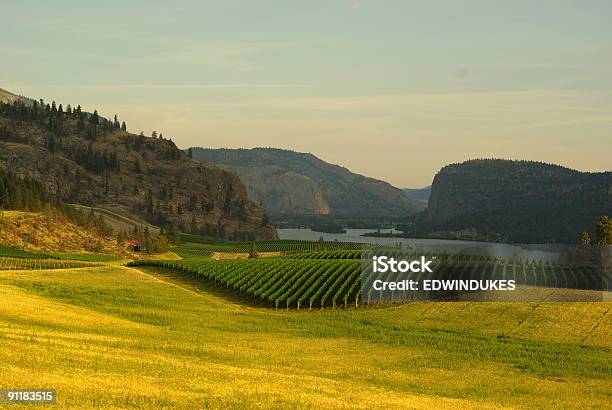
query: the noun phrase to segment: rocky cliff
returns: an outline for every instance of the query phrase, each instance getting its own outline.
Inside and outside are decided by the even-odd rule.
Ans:
[[[481,239],[496,239],[520,242],[576,242],[581,231],[591,231],[594,223],[598,216],[612,213],[612,172],[601,172],[597,173],[581,172],[557,165],[528,161],[492,160],[473,160],[450,165],[441,169],[434,179],[427,214],[427,221],[420,226],[432,232],[476,232]]]
[[[112,121],[71,108],[30,101],[27,105],[11,99],[5,99],[6,103],[0,103],[0,166],[13,174],[34,179],[43,183],[47,191],[67,202],[103,207],[109,206],[128,215],[136,215],[158,226],[178,225],[181,230],[237,240],[267,239],[276,238],[276,231],[268,221],[264,209],[251,201],[237,174],[212,165],[192,160],[170,140],[162,137],[152,138],[129,133],[116,120]]]
[[[406,197],[401,190],[385,182],[353,173],[343,167],[325,162],[311,154],[271,148],[239,149],[213,149],[191,148],[193,157],[206,163],[211,163],[237,171],[245,184],[251,198],[260,203],[272,214],[333,215],[404,216],[414,214],[425,206]]]

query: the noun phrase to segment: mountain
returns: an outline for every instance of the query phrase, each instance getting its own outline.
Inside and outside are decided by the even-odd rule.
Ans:
[[[413,214],[422,209],[423,205],[406,197],[401,190],[385,182],[353,173],[343,167],[325,162],[311,154],[271,148],[237,149],[215,149],[193,148],[189,150],[193,158],[237,171],[245,184],[250,197],[262,204],[269,213],[276,215],[331,215],[404,216]]]
[[[0,102],[9,103],[13,103],[16,101],[20,102],[28,106],[32,105],[34,101],[34,100],[28,97],[21,95],[17,95],[1,88],[0,89]]]
[[[402,190],[409,199],[423,203],[427,204],[431,193],[431,186],[417,189],[404,188]]]
[[[20,101],[21,97],[0,88],[0,101],[8,103],[11,103],[15,101]]]
[[[415,224],[414,231],[435,236],[456,237],[467,237],[515,242],[543,242],[576,243],[582,231],[592,232],[593,225],[599,216],[612,214],[612,172],[582,172],[556,165],[530,161],[490,160],[473,160],[446,166],[434,177],[427,213]]]
[[[110,209],[127,217],[134,217],[165,228],[176,226],[183,231],[240,240],[277,238],[276,231],[268,221],[264,209],[252,202],[237,174],[212,165],[195,161],[178,149],[171,139],[147,137],[128,133],[124,124],[102,118],[96,112],[92,114],[81,111],[80,106],[74,109],[31,100],[27,103],[10,93],[2,91],[0,106],[0,168],[21,178],[40,182],[46,191],[65,202]]]

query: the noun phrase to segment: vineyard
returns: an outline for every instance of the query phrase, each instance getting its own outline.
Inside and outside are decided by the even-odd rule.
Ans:
[[[180,246],[178,250],[188,250],[192,251],[197,249],[214,252],[247,253],[254,249],[258,252],[273,252],[294,253],[333,250],[360,250],[363,244],[331,241],[329,242],[322,241],[290,240],[271,240],[269,241],[239,242],[231,242],[219,241],[206,243],[192,242],[187,242]]]
[[[31,270],[64,269],[101,266],[99,264],[90,262],[54,259],[28,258],[22,258],[0,257],[0,271],[5,270]]]
[[[303,252],[291,254],[284,255],[283,258],[290,259],[361,259],[362,255],[362,250],[337,250],[335,251]]]
[[[501,258],[472,254],[449,253],[444,251],[426,251],[410,249],[366,249],[360,244],[354,243],[275,240],[276,241],[187,243],[176,248],[176,252],[183,260],[167,260],[145,259],[131,262],[129,266],[157,266],[182,271],[232,290],[267,306],[291,308],[331,308],[393,302],[405,302],[438,294],[399,291],[395,292],[374,290],[374,280],[393,282],[409,279],[420,281],[427,279],[493,280],[512,279],[518,284],[540,287],[570,289],[607,290],[612,272],[596,265]],[[76,254],[57,253],[49,254],[37,254],[14,248],[0,246],[0,270],[49,269],[60,269],[98,266],[102,263],[116,261],[120,258],[111,255],[82,253]],[[413,260],[423,256],[432,260],[433,273],[398,273],[372,274],[371,258],[374,254],[392,256],[398,259]],[[211,258],[215,252],[236,253],[279,253],[279,256],[260,258],[215,260]]]
[[[176,261],[143,260],[131,262],[129,266],[156,266],[184,271],[238,292],[250,298],[271,306],[321,308],[353,305],[357,306],[361,303],[378,303],[384,301],[382,292],[373,290],[372,282],[375,278],[387,281],[396,281],[409,278],[414,280],[433,279],[470,279],[477,280],[514,279],[519,284],[534,286],[575,289],[607,290],[611,271],[603,273],[599,267],[552,262],[523,261],[482,256],[440,253],[428,255],[433,258],[433,274],[421,274],[389,273],[382,276],[370,275],[371,265],[360,259],[361,251],[345,250],[289,255],[283,257],[242,260],[225,260],[221,261],[193,258]],[[392,302],[410,301],[414,295],[409,292],[399,292],[398,296],[392,295]],[[418,252],[404,253],[406,258],[416,258]],[[362,278],[367,278],[363,287],[368,294],[362,294]]]
[[[97,253],[48,253],[44,252],[38,253],[29,252],[21,249],[2,245],[0,245],[0,258],[14,258],[37,259],[49,259],[70,260],[92,262],[108,262],[121,260],[122,259],[116,256]]]
[[[434,273],[391,273],[375,275],[365,275],[368,279],[363,288],[368,290],[366,294],[362,295],[362,302],[371,303],[390,299],[395,302],[404,302],[420,296],[432,296],[424,293],[399,292],[383,295],[383,291],[377,291],[373,289],[373,282],[376,278],[385,281],[398,281],[404,279],[412,279],[418,281],[429,279],[445,280],[445,279],[486,281],[495,280],[514,280],[519,285],[549,288],[591,290],[608,290],[612,271],[593,264],[574,264],[559,262],[528,260],[521,260],[513,258],[502,258],[469,254],[451,254],[441,253],[428,256],[434,258],[432,265]],[[413,253],[405,259],[414,259],[422,254]]]
[[[0,245],[0,257],[19,258],[26,258],[33,259],[37,258],[42,259],[46,258],[49,256],[38,254],[32,253],[21,249]]]
[[[233,289],[267,304],[272,304],[276,307],[282,306],[299,308],[306,304],[310,307],[335,307],[340,303],[347,303],[359,294],[360,262],[355,260],[346,261],[340,260],[306,260],[302,261],[278,258],[264,259],[230,260],[221,261],[201,260],[166,261],[144,260],[131,262],[129,266],[157,266],[179,270],[196,275],[222,286]]]
[[[89,261],[87,262],[109,262],[118,261],[122,259],[118,257],[113,255],[100,254],[96,253],[51,253],[48,257],[64,260]]]
[[[17,270],[40,269],[65,269],[95,266],[99,266],[98,262],[107,262],[120,260],[120,258],[110,255],[87,253],[72,254],[60,253],[33,253],[17,248],[0,245],[0,270]]]
[[[177,254],[184,259],[198,258],[202,259],[204,258],[208,258],[212,256],[214,252],[211,250],[206,249],[202,247],[196,246],[188,246],[192,244],[182,245],[177,248],[176,251]]]

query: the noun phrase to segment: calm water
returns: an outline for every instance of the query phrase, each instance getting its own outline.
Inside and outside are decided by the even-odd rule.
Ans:
[[[499,257],[512,257],[542,260],[557,260],[560,254],[558,246],[534,245],[515,245],[496,243],[455,240],[423,239],[397,238],[383,238],[365,237],[360,235],[373,230],[361,229],[347,229],[346,234],[338,234],[315,232],[309,229],[278,229],[279,239],[306,240],[316,241],[322,238],[327,241],[355,242],[378,245],[397,247],[408,247],[427,250],[443,250],[484,254]],[[388,232],[399,233],[392,230],[381,230],[381,232]]]

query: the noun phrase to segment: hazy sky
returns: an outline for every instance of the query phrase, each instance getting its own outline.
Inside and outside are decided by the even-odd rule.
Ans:
[[[542,160],[584,170],[612,170],[612,3],[608,1],[392,1],[388,0],[270,1],[98,2],[56,1],[4,2],[0,7],[0,87],[28,96],[77,105],[109,117],[117,113],[133,132],[158,130],[181,146],[228,147],[273,146],[309,152],[363,174],[383,179],[401,187],[427,186],[442,165],[471,158],[492,157]]]

